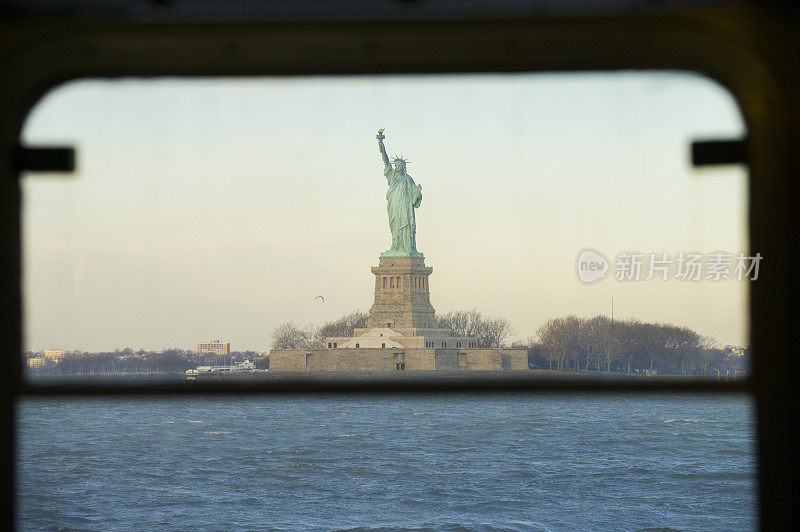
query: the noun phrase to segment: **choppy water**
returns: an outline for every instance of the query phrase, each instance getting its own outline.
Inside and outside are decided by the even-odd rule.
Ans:
[[[756,488],[754,423],[751,403],[743,397],[508,395],[504,396],[373,396],[293,397],[24,399],[18,407],[18,512],[20,529],[142,530],[385,529],[494,530],[634,530],[653,527],[686,530],[742,530],[756,528]]]

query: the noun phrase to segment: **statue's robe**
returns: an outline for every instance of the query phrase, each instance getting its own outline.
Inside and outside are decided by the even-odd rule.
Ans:
[[[390,165],[386,165],[384,173],[389,183],[389,189],[386,194],[389,223],[392,236],[392,251],[416,251],[415,232],[415,216],[414,209],[420,206],[422,198],[421,189],[408,174],[395,169]]]

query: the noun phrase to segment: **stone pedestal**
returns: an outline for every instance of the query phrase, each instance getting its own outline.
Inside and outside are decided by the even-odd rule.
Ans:
[[[424,265],[424,256],[410,256],[394,257],[380,256],[379,266],[370,268],[375,276],[375,300],[369,312],[368,328],[410,329],[415,328],[427,329],[436,327],[435,311],[430,302],[428,278],[433,269]]]

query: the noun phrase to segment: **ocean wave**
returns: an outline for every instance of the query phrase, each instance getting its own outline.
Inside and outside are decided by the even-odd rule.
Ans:
[[[690,418],[678,418],[676,419],[671,419],[663,420],[664,423],[695,423],[706,422],[708,421]]]

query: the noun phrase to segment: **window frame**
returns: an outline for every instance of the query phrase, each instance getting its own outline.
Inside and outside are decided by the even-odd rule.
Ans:
[[[602,16],[580,14],[503,17],[388,16],[379,20],[334,20],[330,13],[311,21],[265,19],[210,21],[185,14],[166,20],[158,13],[127,11],[77,14],[61,19],[46,15],[6,16],[0,42],[0,79],[13,81],[0,84],[0,224],[4,253],[0,260],[0,316],[6,333],[0,337],[4,355],[0,375],[0,421],[7,429],[0,438],[4,460],[0,468],[6,502],[0,525],[8,530],[14,526],[15,475],[14,405],[18,397],[165,394],[427,393],[554,392],[633,393],[709,392],[753,394],[756,406],[759,449],[759,517],[762,528],[784,528],[799,518],[787,493],[798,484],[794,452],[799,440],[795,414],[784,405],[799,403],[792,381],[800,375],[792,333],[798,321],[797,289],[789,283],[798,242],[797,176],[800,172],[800,118],[800,97],[791,81],[800,78],[795,41],[789,35],[798,28],[798,13],[721,4],[710,6],[621,10]],[[642,382],[498,380],[486,378],[383,381],[269,382],[230,386],[223,383],[202,384],[191,387],[141,383],[116,386],[73,382],[51,385],[32,384],[23,380],[21,320],[20,152],[18,144],[25,117],[41,96],[64,81],[90,77],[226,76],[611,71],[628,69],[691,71],[707,75],[727,88],[736,98],[748,128],[750,248],[766,257],[761,279],[750,287],[751,337],[754,354],[751,377],[746,381],[720,382],[693,380]]]

